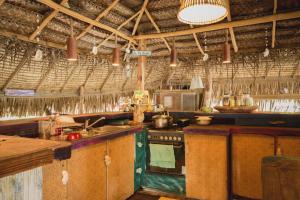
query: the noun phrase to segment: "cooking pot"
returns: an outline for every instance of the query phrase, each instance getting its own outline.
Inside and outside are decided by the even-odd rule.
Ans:
[[[156,115],[152,117],[153,121],[153,123],[154,127],[159,129],[164,128],[166,128],[173,124],[173,118],[171,116],[165,115]]]

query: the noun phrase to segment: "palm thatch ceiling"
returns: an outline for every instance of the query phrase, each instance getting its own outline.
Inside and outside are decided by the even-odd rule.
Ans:
[[[115,37],[112,32],[118,35],[118,44],[125,48],[131,40],[132,48],[138,48],[138,37],[151,35],[155,37],[146,39],[147,49],[152,50],[153,58],[148,60],[146,71],[146,87],[155,89],[163,85],[188,83],[194,74],[204,76],[203,65],[211,65],[214,70],[214,78],[223,79],[228,78],[228,73],[234,70],[237,78],[242,77],[254,80],[258,77],[288,77],[294,80],[299,75],[300,35],[300,0],[279,1],[275,0],[229,0],[230,17],[214,25],[203,27],[191,27],[178,21],[177,14],[179,7],[180,0],[18,0],[0,0],[0,89],[13,88],[21,88],[39,90],[46,92],[78,91],[81,86],[85,86],[92,91],[99,91],[103,92],[133,90],[136,77],[134,67],[129,78],[124,76],[124,68],[112,68],[108,60],[115,45]],[[224,41],[228,23],[244,22],[255,18],[250,25],[230,28],[230,39],[233,46],[235,64],[228,66],[223,66],[221,60]],[[75,63],[68,63],[64,58],[64,51],[67,38],[70,34],[70,24],[72,20],[75,34],[78,40],[78,46],[81,52],[79,62]],[[176,68],[169,68],[168,63],[169,48],[172,44],[174,39],[179,55],[180,65]],[[43,62],[37,62],[30,59],[34,53],[32,49],[32,43],[38,44],[45,54]],[[268,58],[262,58],[261,54],[266,46],[266,41],[272,52]],[[202,55],[205,50],[210,56],[210,61],[206,64],[202,62]],[[94,44],[98,46],[98,55],[93,57],[90,53]],[[173,33],[177,36],[160,37],[156,34],[160,33]],[[195,29],[193,33],[178,35],[178,31],[184,32]],[[211,30],[212,26],[220,26],[219,28]],[[131,66],[135,66],[135,61],[131,60]]]

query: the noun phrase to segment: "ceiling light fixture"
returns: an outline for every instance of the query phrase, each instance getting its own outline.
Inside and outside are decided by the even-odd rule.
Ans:
[[[170,67],[176,67],[177,65],[177,52],[175,46],[175,41],[173,38],[173,45],[171,49],[170,60]]]
[[[231,63],[231,46],[228,42],[228,30],[226,30],[226,41],[224,45],[224,50],[223,54],[224,52],[223,58],[223,62],[224,64]]]
[[[117,42],[117,37],[116,35],[115,43],[115,47],[113,50],[112,67],[113,66],[117,67],[120,66],[120,47],[118,47]]]
[[[71,21],[71,35],[67,40],[67,60],[70,61],[77,61],[77,42],[75,36],[74,38],[73,29],[73,21]]]
[[[227,12],[225,0],[180,0],[181,5],[177,16],[179,20],[180,21],[187,24],[198,25],[203,25],[215,23],[224,19],[228,14],[228,10]]]

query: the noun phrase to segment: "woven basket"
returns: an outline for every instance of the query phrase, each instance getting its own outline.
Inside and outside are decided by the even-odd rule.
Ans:
[[[221,113],[251,113],[255,111],[258,107],[259,106],[248,106],[236,107],[220,106],[216,106],[213,108],[217,110]]]

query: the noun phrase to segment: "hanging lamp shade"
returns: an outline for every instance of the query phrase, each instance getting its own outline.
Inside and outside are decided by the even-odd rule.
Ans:
[[[215,23],[224,19],[228,14],[228,10],[227,12],[225,0],[180,0],[181,5],[177,16],[179,21],[180,21],[187,24],[196,25],[202,25]]]
[[[223,58],[223,62],[224,64],[229,63],[231,63],[231,54],[230,49],[231,51],[231,45],[227,42],[225,42],[223,52],[224,50],[223,54],[224,52]]]
[[[174,46],[173,46],[171,50],[170,59],[170,66],[172,67],[176,67],[177,65],[177,52]]]
[[[76,61],[77,59],[77,43],[76,38],[71,36],[71,38],[70,36],[67,40],[67,60],[72,61]]]
[[[114,67],[120,66],[120,47],[117,47],[113,49],[113,55],[112,62],[112,66],[116,66]]]

